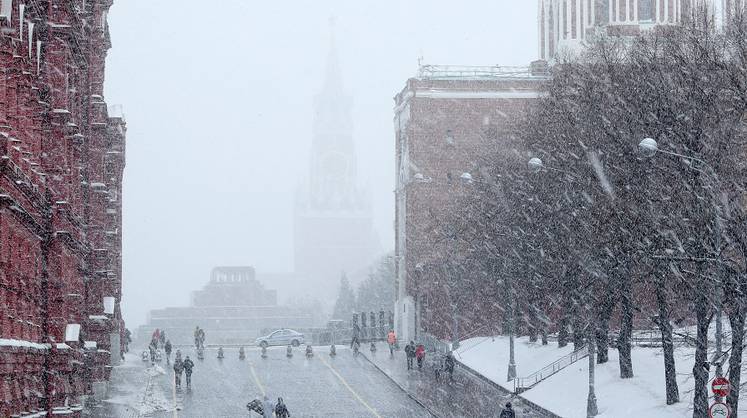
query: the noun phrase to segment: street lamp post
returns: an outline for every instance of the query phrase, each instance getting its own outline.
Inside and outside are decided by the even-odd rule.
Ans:
[[[594,330],[592,326],[593,320],[590,320],[587,342],[587,346],[589,362],[588,381],[589,386],[588,390],[587,405],[587,418],[595,417],[598,413],[597,399],[595,393],[595,366],[596,348],[594,338]],[[532,157],[527,164],[528,170],[533,173],[540,173],[543,169],[547,170],[561,172],[566,174],[575,179],[579,178],[576,174],[568,171],[546,166],[544,164],[540,158]]]
[[[509,346],[510,349],[508,369],[507,374],[507,381],[515,380],[517,376],[515,360],[515,346],[514,335],[515,331],[514,327],[515,319],[515,309],[514,307],[515,303],[513,295],[513,288],[511,285],[509,288]]]
[[[721,219],[719,215],[718,197],[715,195],[716,191],[712,191],[712,203],[714,215],[714,244],[716,253],[717,271],[717,304],[715,345],[716,353],[714,357],[716,365],[716,376],[723,376],[722,363],[721,358],[723,354],[722,342],[723,338],[722,309],[723,309],[721,301],[723,292],[721,276],[722,272],[721,243]],[[699,172],[710,178],[713,185],[718,185],[719,182],[714,169],[705,161],[694,157],[659,149],[657,142],[653,138],[647,137],[640,141],[638,148],[642,155],[649,158],[654,156],[659,152],[669,155],[688,160],[692,163],[699,163],[708,169],[705,171],[692,166],[690,168]],[[720,190],[719,186],[716,190]]]
[[[587,339],[588,349],[588,360],[589,372],[588,381],[589,385],[587,401],[587,418],[595,417],[598,413],[597,400],[595,394],[595,361],[596,347],[594,337],[593,327],[590,326]]]

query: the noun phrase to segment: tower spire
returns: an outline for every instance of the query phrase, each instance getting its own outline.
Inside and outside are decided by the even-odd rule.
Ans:
[[[343,88],[339,60],[337,52],[335,31],[336,23],[336,17],[330,16],[329,21],[330,41],[330,45],[327,60],[325,77],[322,94],[338,94],[342,92]]]

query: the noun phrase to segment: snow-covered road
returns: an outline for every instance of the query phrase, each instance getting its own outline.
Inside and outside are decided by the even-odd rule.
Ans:
[[[116,382],[110,393],[118,394],[107,407],[100,411],[98,416],[211,417],[250,417],[245,407],[248,402],[265,394],[274,400],[282,396],[293,417],[325,416],[354,417],[426,417],[431,416],[362,357],[354,358],[348,349],[340,348],[336,357],[331,358],[326,347],[320,348],[313,358],[307,359],[298,348],[292,358],[287,358],[283,347],[268,349],[268,358],[262,359],[256,349],[247,349],[247,360],[238,360],[238,349],[227,348],[225,359],[216,359],[216,350],[206,349],[205,360],[199,362],[193,349],[182,349],[183,355],[189,355],[195,362],[192,389],[187,391],[183,380],[183,390],[175,390],[173,383],[173,371],[146,370],[148,364],[138,362],[134,356],[129,358],[126,369],[114,371],[131,373],[136,369],[141,375],[140,382],[150,381],[150,388],[117,388],[116,385],[138,385],[131,377],[128,383]],[[161,365],[166,370],[165,362]]]

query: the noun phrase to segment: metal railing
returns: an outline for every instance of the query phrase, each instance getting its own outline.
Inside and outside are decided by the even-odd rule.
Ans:
[[[421,65],[418,72],[418,77],[425,79],[450,79],[454,78],[463,79],[484,79],[507,78],[515,78],[519,77],[524,78],[533,76],[529,67],[505,66],[473,66],[451,65]]]
[[[418,342],[423,344],[427,352],[439,353],[440,354],[445,354],[451,351],[451,345],[447,342],[443,341],[432,335],[424,332],[420,332],[419,335]]]
[[[588,356],[588,346],[584,345],[583,347],[565,356],[564,356],[534,373],[525,377],[517,377],[514,381],[514,393],[520,393],[529,389],[530,389],[542,381],[557,373],[563,369]]]

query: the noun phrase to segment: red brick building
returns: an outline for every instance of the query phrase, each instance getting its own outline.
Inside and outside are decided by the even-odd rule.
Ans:
[[[396,175],[395,251],[397,259],[396,270],[397,300],[395,318],[396,331],[402,340],[414,339],[419,331],[425,331],[445,340],[465,335],[481,325],[479,318],[468,317],[469,311],[480,315],[480,306],[455,306],[457,297],[447,283],[439,283],[445,259],[454,258],[459,249],[449,247],[440,230],[448,213],[456,211],[461,193],[469,192],[462,183],[463,176],[477,176],[478,159],[489,150],[509,148],[506,139],[510,136],[511,122],[521,116],[528,105],[539,97],[540,86],[548,80],[546,69],[539,62],[533,71],[529,68],[441,66],[422,66],[417,77],[409,79],[404,89],[395,97]],[[473,293],[472,300],[484,300],[491,304],[492,299]],[[483,311],[481,316],[488,321],[495,321]],[[470,292],[460,288],[460,293]]]
[[[106,15],[112,0],[0,0],[0,416],[31,416],[48,412],[78,415],[86,396],[105,387],[111,365],[120,359],[123,325],[119,307],[121,296],[121,189],[125,147],[125,123],[120,112],[109,112],[103,97],[105,57],[110,44]]]

